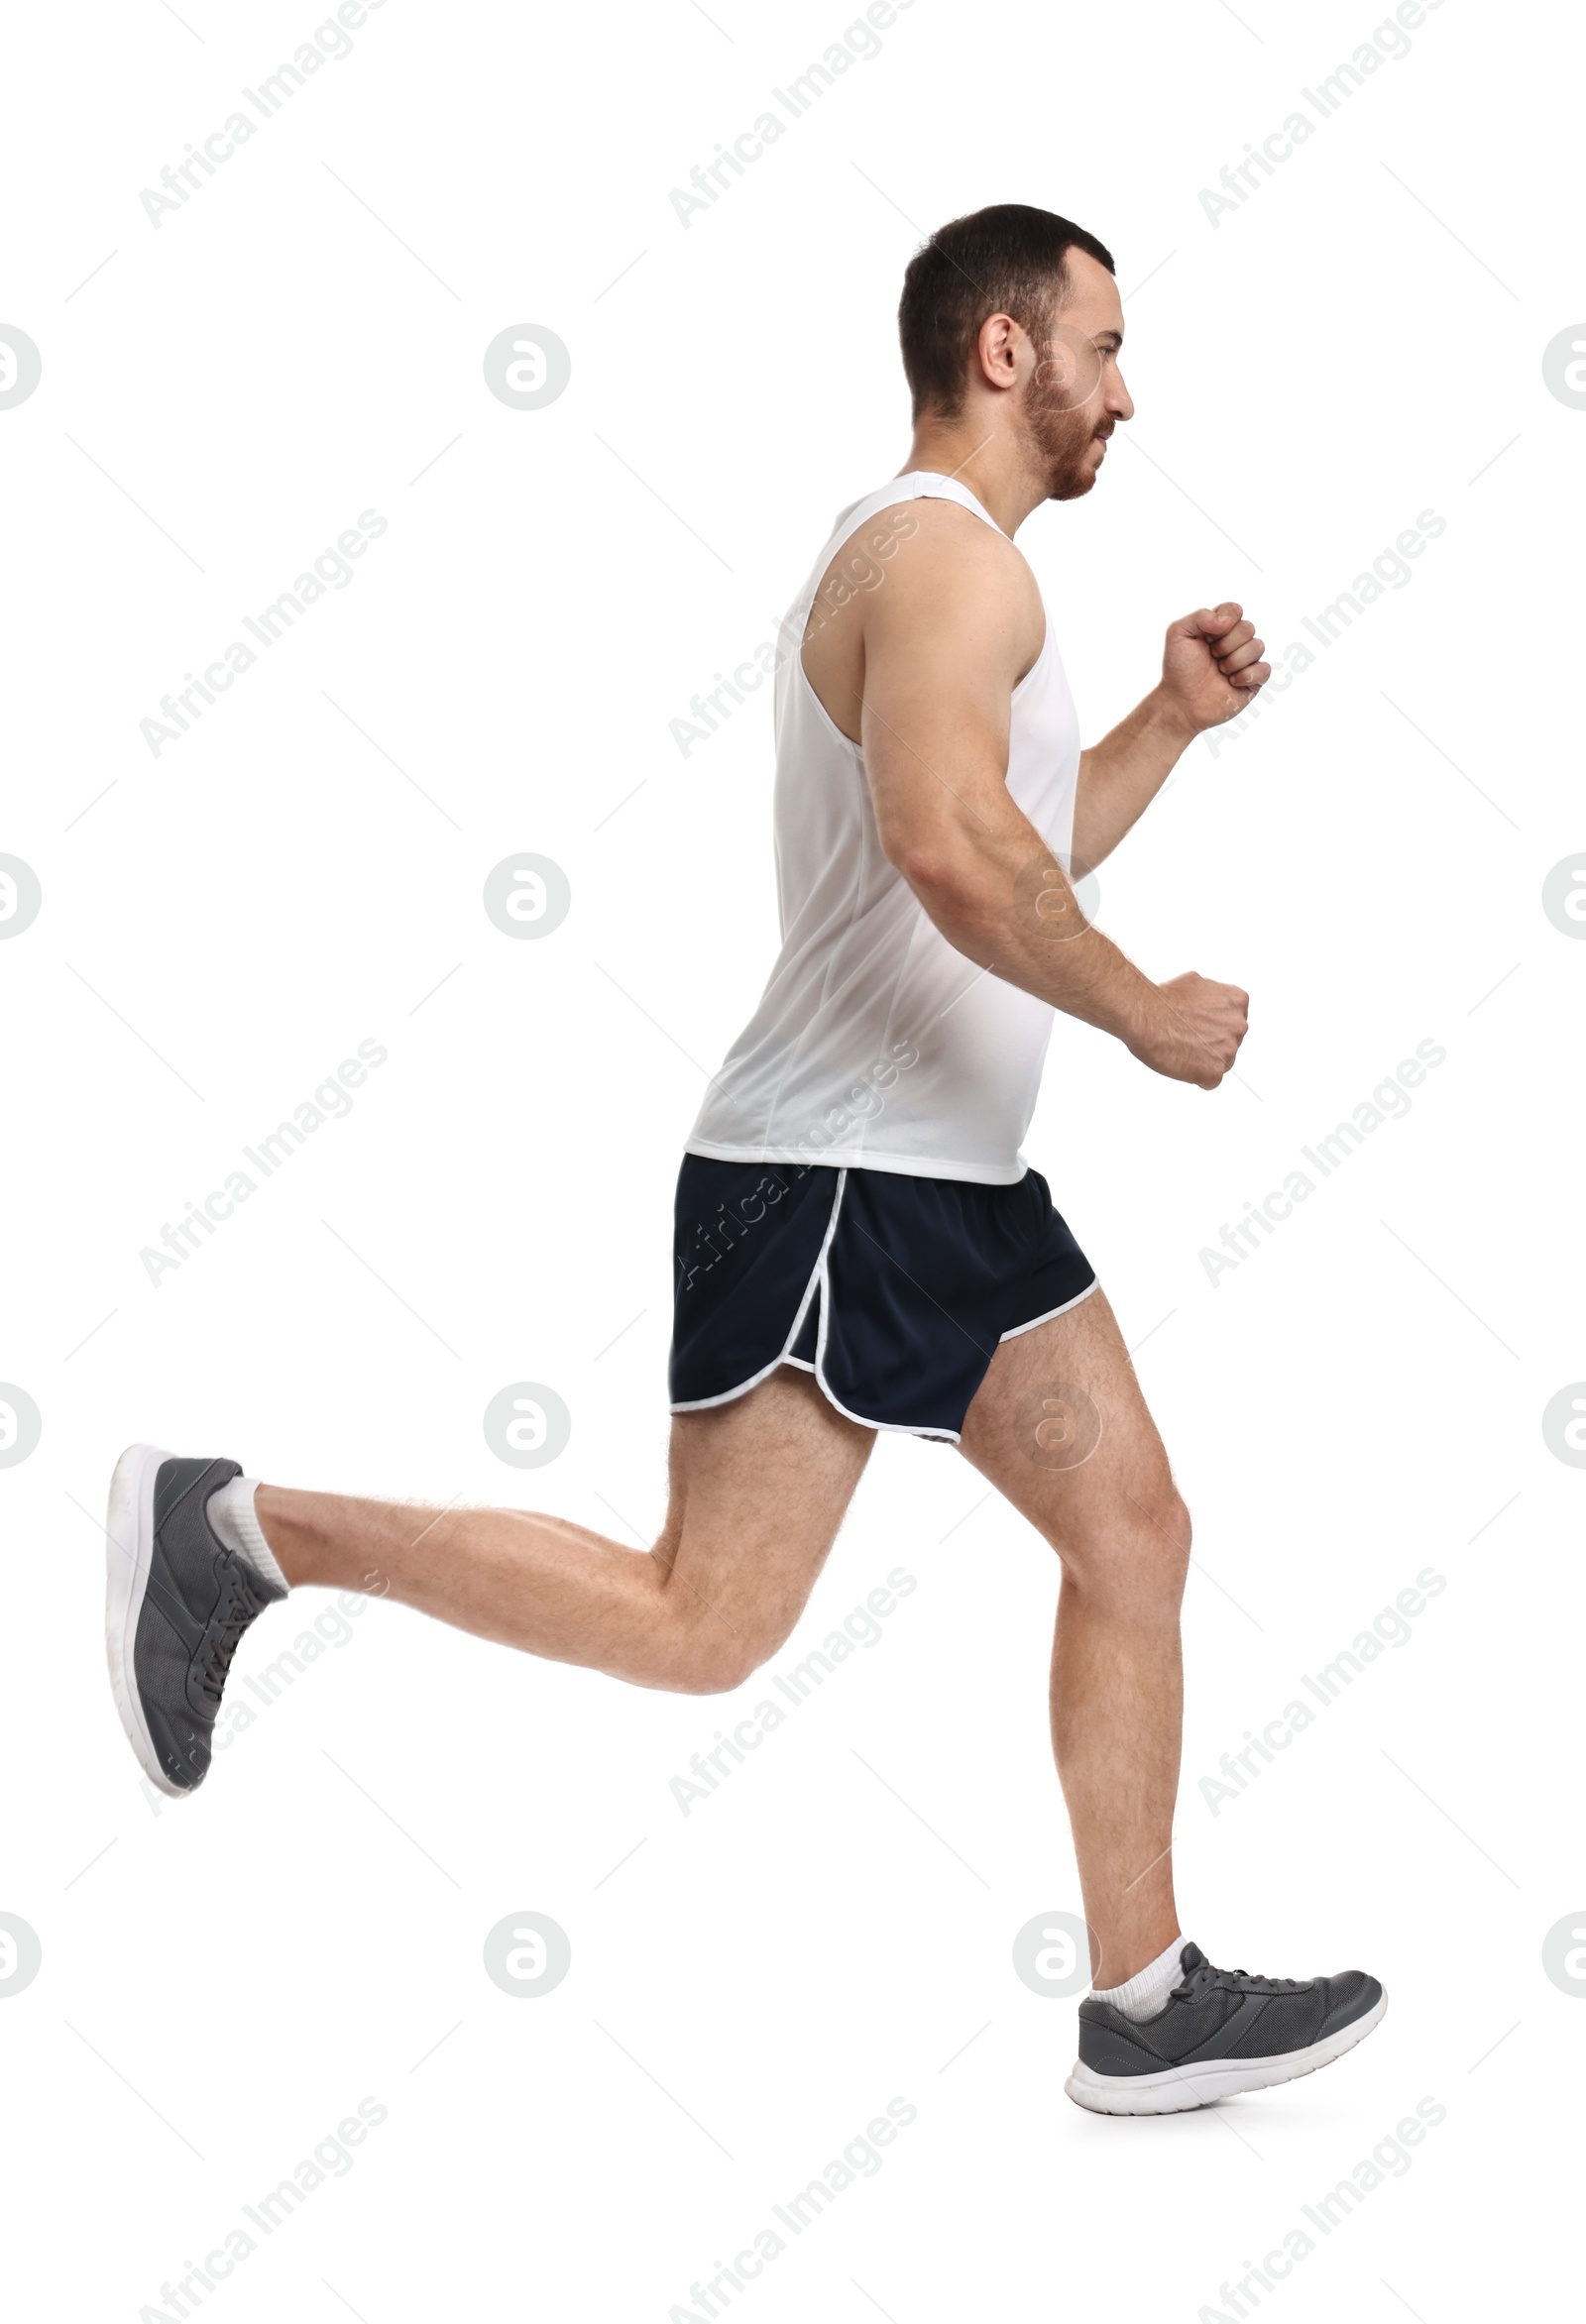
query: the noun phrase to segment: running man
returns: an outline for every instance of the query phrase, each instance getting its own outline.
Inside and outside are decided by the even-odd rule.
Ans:
[[[1049,212],[1008,204],[952,222],[907,267],[899,322],[915,434],[904,472],[843,511],[789,616],[775,707],[781,949],[756,1012],[710,1088],[677,1182],[669,1511],[654,1550],[639,1553],[562,1517],[461,1507],[415,1525],[413,1507],[259,1484],[228,1459],[181,1459],[140,1445],[117,1464],[108,1512],[108,1652],[120,1718],[151,1781],[175,1796],[201,1783],[230,1659],[251,1620],[290,1589],[371,1587],[482,1637],[650,1687],[702,1694],[738,1689],[794,1629],[881,1428],[953,1444],[1042,1535],[1062,1564],[1050,1714],[1093,1951],[1070,2096],[1107,2114],[1175,2112],[1309,2072],[1360,2042],[1387,2008],[1381,1984],[1360,1972],[1291,1981],[1214,1968],[1179,1929],[1171,1860],[1183,1714],[1179,1617],[1190,1524],[1107,1298],[1041,1177],[1022,1156],[1055,1010],[1122,1043],[1146,1069],[1208,1091],[1229,1071],[1247,1028],[1245,992],[1190,971],[1157,985],[1081,915],[1073,887],[1128,833],[1192,738],[1244,710],[1270,675],[1261,639],[1234,603],[1172,622],[1159,684],[1097,746],[1081,751],[1071,695],[1035,579],[1012,537],[1038,506],[1087,495],[1132,404],[1118,366],[1124,328],[1111,256],[1091,234]]]

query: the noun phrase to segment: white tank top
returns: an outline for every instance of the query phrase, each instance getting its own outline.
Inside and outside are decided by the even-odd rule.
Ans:
[[[920,498],[949,498],[1000,529],[968,489],[944,475],[911,471],[843,511],[784,626],[785,652],[776,676],[774,826],[782,946],[757,1010],[729,1052],[688,1140],[688,1153],[726,1161],[828,1163],[995,1184],[1018,1182],[1028,1166],[1019,1149],[1034,1109],[1054,1012],[1052,1007],[975,965],[942,937],[880,845],[860,749],[828,717],[803,668],[801,646],[817,590],[836,549],[882,511]],[[1079,743],[1074,705],[1048,621],[1040,657],[1013,692],[1007,781],[1009,794],[1065,867],[1071,852]]]

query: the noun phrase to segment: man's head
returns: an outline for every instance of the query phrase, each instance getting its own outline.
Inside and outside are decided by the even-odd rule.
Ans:
[[[1113,427],[1134,410],[1116,364],[1123,326],[1111,255],[1095,237],[1071,221],[1026,205],[1005,203],[957,219],[934,234],[907,267],[899,314],[900,339],[917,426],[1010,425],[1052,498],[1071,499],[1091,490]]]

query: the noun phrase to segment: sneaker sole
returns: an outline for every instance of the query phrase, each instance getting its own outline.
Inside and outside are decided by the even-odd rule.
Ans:
[[[111,1480],[106,1520],[106,1651],[113,1697],[121,1724],[147,1778],[169,1797],[185,1798],[189,1788],[172,1782],[163,1768],[143,1713],[135,1675],[135,1639],[152,1567],[155,1487],[161,1465],[173,1456],[150,1445],[133,1445],[118,1460]]]
[[[1065,2085],[1067,2095],[1089,2111],[1114,2115],[1152,2115],[1192,2110],[1228,2096],[1289,2082],[1321,2068],[1357,2046],[1383,2019],[1389,2000],[1385,1992],[1370,2011],[1324,2040],[1305,2048],[1269,2058],[1211,2060],[1197,2067],[1177,2068],[1136,2076],[1104,2076],[1078,2061]]]

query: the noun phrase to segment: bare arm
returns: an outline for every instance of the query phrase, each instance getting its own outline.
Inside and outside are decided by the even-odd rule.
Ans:
[[[1078,912],[1069,880],[1005,788],[1012,691],[1040,644],[1039,599],[1022,558],[975,519],[943,503],[926,503],[917,534],[879,587],[855,609],[863,625],[861,743],[882,845],[947,941],[972,960],[1055,1007],[1116,1037],[1155,1071],[1210,1088],[1226,1073],[1245,1032],[1247,996],[1191,973],[1158,987]]]
[[[1074,832],[1074,871],[1079,877],[1105,859],[1156,796],[1188,744],[1198,733],[1226,721],[1248,706],[1270,675],[1262,641],[1238,605],[1231,602],[1182,617],[1167,632],[1162,681],[1099,744],[1081,754]]]

